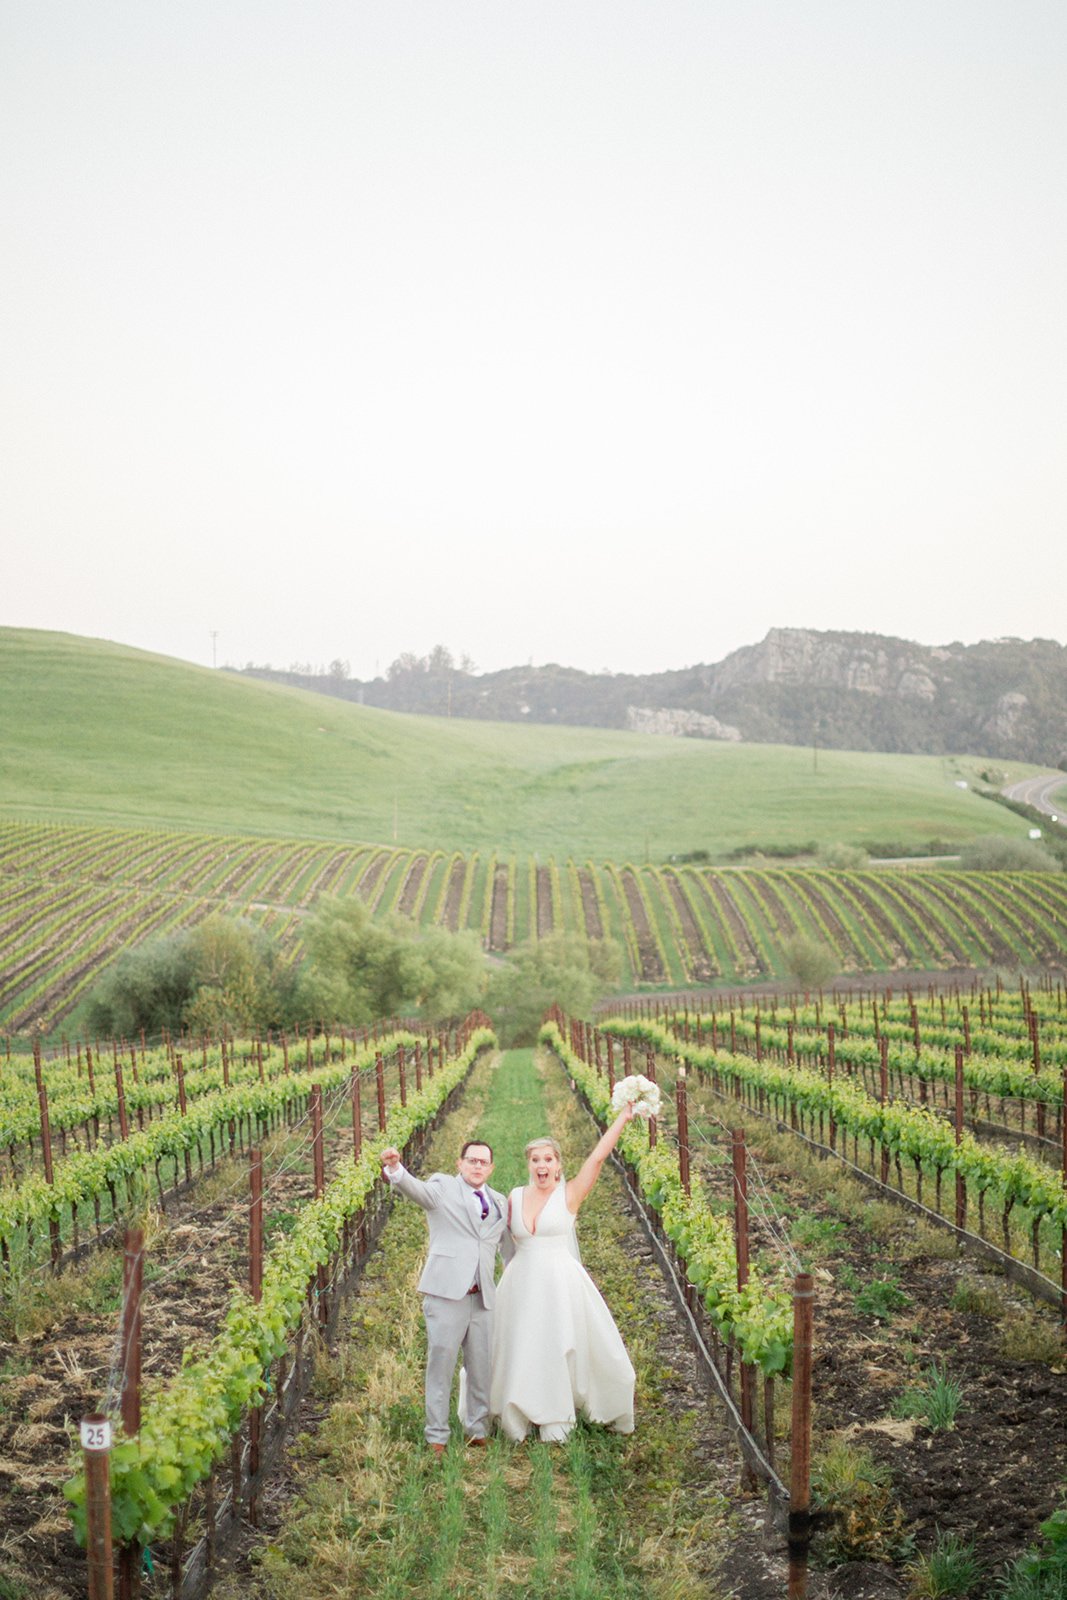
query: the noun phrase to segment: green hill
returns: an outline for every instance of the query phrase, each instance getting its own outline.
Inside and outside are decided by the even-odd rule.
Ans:
[[[1040,873],[830,872],[813,865],[773,869],[712,865],[753,846],[788,854],[817,843],[881,843],[915,851],[933,840],[961,843],[984,832],[1025,833],[1025,821],[981,795],[980,761],[692,742],[607,731],[447,721],[365,708],[92,640],[0,629],[0,1030],[77,1028],[80,1008],[102,971],[124,946],[193,924],[219,909],[258,921],[294,959],[301,951],[303,920],[319,894],[358,895],[380,916],[397,911],[428,927],[469,928],[494,955],[553,930],[618,941],[626,984],[665,988],[783,976],[783,942],[796,933],[831,949],[840,972],[1059,962],[1067,945],[1067,877]],[[698,851],[700,863],[670,862]],[[1000,780],[1033,770],[1014,766]]]
[[[979,833],[1023,831],[1021,819],[977,794],[982,764],[978,759],[895,756],[774,746],[721,745],[599,730],[448,721],[385,712],[187,664],[97,640],[46,632],[0,629],[0,697],[3,744],[0,814],[12,818],[395,844],[452,851],[512,851],[531,856],[661,861],[699,849],[718,859],[746,846],[801,847],[810,841],[921,846],[931,839],[961,842]],[[1005,766],[1004,777],[1023,776],[1034,768]]]

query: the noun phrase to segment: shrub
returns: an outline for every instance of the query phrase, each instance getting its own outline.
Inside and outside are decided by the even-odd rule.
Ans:
[[[819,864],[834,870],[864,870],[869,864],[868,852],[861,846],[849,844],[840,841],[819,848],[818,857]]]
[[[282,1025],[289,1019],[293,979],[280,961],[277,948],[262,931],[243,921],[214,913],[194,928],[176,936],[153,940],[122,954],[94,992],[89,1005],[89,1027],[99,1035],[134,1037],[142,1030],[151,1034],[188,1028],[195,1033],[216,1032],[227,1026],[239,1030]]]
[[[910,1549],[903,1510],[892,1503],[890,1470],[876,1462],[870,1451],[836,1439],[813,1465],[812,1486],[817,1505],[832,1515],[832,1526],[819,1540],[820,1554],[832,1563],[858,1559],[883,1560],[901,1557]]]
[[[783,943],[782,956],[786,970],[793,981],[805,990],[820,988],[836,975],[838,968],[837,957],[829,947],[803,934],[794,934]]]
[[[962,848],[959,860],[959,869],[971,871],[1039,871],[1048,872],[1061,870],[1059,862],[1053,854],[1034,841],[998,834],[980,836]]]
[[[538,940],[532,940],[510,952],[506,963],[490,979],[485,1004],[505,1045],[533,1043],[546,1012],[556,1003],[571,1015],[588,1016],[595,998],[617,986],[621,964],[618,946],[611,940],[590,941],[577,934],[557,932]]]
[[[366,905],[356,898],[321,897],[302,931],[307,954],[297,988],[297,1008],[303,1018],[327,1022],[342,1018],[353,1024],[396,1014],[405,1008],[418,1006],[434,1017],[457,1016],[480,1004],[485,981],[483,962],[476,935],[435,929],[421,936],[415,923],[399,918],[377,923]]]
[[[856,1295],[855,1302],[857,1311],[878,1321],[888,1321],[894,1312],[906,1308],[910,1303],[908,1296],[902,1289],[895,1275],[888,1274],[883,1277],[873,1279],[863,1286]]]

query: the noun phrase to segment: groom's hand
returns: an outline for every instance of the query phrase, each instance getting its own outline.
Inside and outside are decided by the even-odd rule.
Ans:
[[[401,1160],[399,1151],[391,1147],[382,1152],[381,1157],[381,1162],[384,1169],[391,1171],[395,1170],[399,1165]]]

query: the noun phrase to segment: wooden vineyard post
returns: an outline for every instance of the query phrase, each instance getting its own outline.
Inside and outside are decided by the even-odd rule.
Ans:
[[[836,1032],[834,1022],[827,1022],[827,1085],[831,1095],[831,1108],[829,1112],[829,1141],[831,1150],[836,1151],[836,1124],[832,1109],[832,1093],[836,1063]]]
[[[916,1003],[912,1000],[910,1006],[910,1020],[912,1028],[916,1070],[919,1071],[921,1055],[921,1032]],[[919,1096],[920,1104],[926,1104],[928,1099],[926,1079],[920,1075],[919,1080]]]
[[[224,1089],[228,1090],[230,1086],[230,1069],[226,1035],[224,1031],[220,1038],[221,1052],[221,1060]],[[234,1118],[230,1118],[228,1122],[228,1129],[229,1153],[232,1158],[235,1154],[236,1142],[236,1127]]]
[[[646,1075],[651,1083],[657,1083],[655,1052],[649,1047],[646,1051]],[[654,1148],[657,1140],[657,1119],[654,1115],[648,1118],[648,1149]]]
[[[360,1159],[362,1150],[361,1105],[361,1092],[360,1075],[357,1058],[353,1063],[350,1076],[353,1140],[353,1158],[357,1163]]]
[[[732,1153],[735,1230],[736,1277],[738,1291],[743,1289],[749,1278],[749,1211],[747,1197],[747,1154],[744,1129],[735,1127],[732,1136]],[[741,1416],[743,1427],[751,1437],[754,1432],[754,1374],[752,1366],[740,1358]],[[747,1459],[743,1457],[742,1487],[754,1488],[756,1480]]]
[[[187,1115],[187,1101],[184,1072],[183,1058],[180,1053],[175,1056],[175,1071],[177,1082],[178,1097],[180,1113],[183,1118]],[[192,1178],[191,1159],[188,1147],[184,1152],[184,1166],[186,1182],[191,1183]]]
[[[613,1093],[615,1084],[613,1036],[609,1033],[606,1038],[607,1066],[607,1084],[609,1096]]]
[[[249,1275],[250,1294],[254,1304],[260,1304],[262,1297],[263,1259],[263,1169],[261,1148],[255,1146],[250,1153]],[[257,1483],[260,1466],[262,1407],[258,1405],[251,1409],[249,1417],[249,1522],[253,1527],[258,1526],[258,1492]]]
[[[962,1141],[964,1118],[963,1046],[958,1043],[955,1047],[955,1110],[954,1114],[955,1142],[958,1149]],[[957,1169],[955,1187],[955,1226],[962,1231],[966,1220],[966,1194],[965,1181],[961,1172]]]
[[[139,1088],[139,1077],[137,1067],[137,1060],[135,1047],[131,1044],[129,1048],[130,1068],[135,1089]],[[144,1129],[144,1105],[140,1101],[139,1095],[136,1110],[137,1120],[139,1131]],[[126,1041],[123,1039],[123,1049],[126,1049]]]
[[[38,1099],[45,1178],[50,1188],[54,1182],[53,1158],[47,1092],[43,1077],[39,1039],[35,1038],[33,1048],[34,1068]],[[50,1255],[52,1271],[58,1270],[61,1253],[61,1246],[58,1216],[53,1208],[49,1217]]]
[[[139,1432],[141,1423],[141,1303],[143,1284],[143,1229],[131,1227],[125,1234],[121,1351],[122,1380],[121,1393],[121,1416],[125,1438],[134,1439]],[[140,1593],[141,1550],[137,1545],[122,1544],[119,1551],[118,1590],[120,1600],[135,1600]]]
[[[883,1107],[888,1103],[888,1038],[882,1032],[879,1037],[880,1071],[880,1102]],[[882,1184],[887,1184],[889,1172],[889,1156],[888,1147],[885,1140],[883,1127],[883,1136],[880,1140],[881,1156],[880,1176]]]
[[[679,1154],[679,1177],[684,1191],[688,1196],[691,1192],[689,1136],[687,1106],[686,1071],[684,1064],[679,1064],[676,1082],[676,1113]]]
[[[1041,1061],[1038,1028],[1038,1017],[1036,1012],[1031,1011],[1029,1015],[1029,1030],[1031,1039],[1033,1072],[1037,1077],[1041,1070]],[[1046,1133],[1046,1109],[1044,1101],[1039,1099],[1037,1103],[1036,1124],[1036,1130],[1039,1137],[1044,1138]]]
[[[386,1112],[384,1070],[384,1062],[382,1054],[379,1050],[375,1057],[375,1063],[377,1094],[378,1126],[379,1133],[384,1133],[386,1129]]]
[[[311,1088],[312,1147],[315,1196],[319,1199],[324,1189],[324,1159],[323,1136],[322,1095],[321,1085],[315,1083]]]
[[[312,1087],[311,1100],[313,1135],[313,1162],[315,1195],[318,1200],[325,1190],[325,1175],[323,1131],[322,1086],[317,1084]],[[319,1322],[325,1328],[328,1320],[327,1271],[325,1264],[320,1264],[316,1270],[316,1278]]]
[[[420,1092],[423,1085],[422,1048],[420,1040],[416,1040],[414,1051],[415,1071],[416,1091]]]
[[[802,1272],[794,1279],[794,1322],[791,1435],[790,1500],[788,1531],[788,1600],[805,1600],[807,1593],[807,1569],[810,1538],[811,1399],[813,1326],[813,1277]]]
[[[402,1107],[407,1106],[406,1058],[405,1046],[399,1044],[396,1051],[399,1079],[400,1102]]]
[[[114,1600],[113,1553],[111,1523],[109,1457],[111,1445],[111,1424],[105,1416],[97,1413],[83,1419],[80,1430],[86,1477],[87,1505],[88,1600]]]
[[[1061,1110],[1061,1174],[1064,1187],[1067,1188],[1067,1064],[1063,1070],[1063,1084]],[[1064,1331],[1067,1335],[1067,1227],[1064,1227],[1061,1237],[1061,1312]]]

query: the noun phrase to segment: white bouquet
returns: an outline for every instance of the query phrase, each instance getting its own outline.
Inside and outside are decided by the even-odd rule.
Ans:
[[[659,1116],[661,1101],[659,1086],[644,1075],[634,1074],[619,1080],[614,1087],[611,1103],[612,1110],[617,1114],[628,1103],[633,1103],[635,1114],[647,1120]]]

